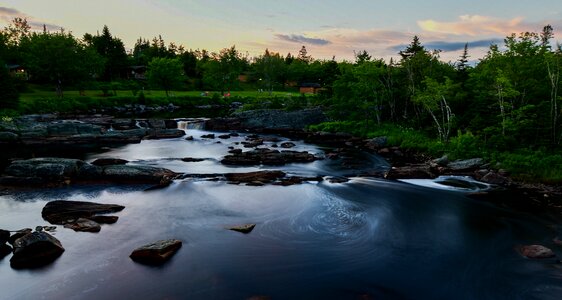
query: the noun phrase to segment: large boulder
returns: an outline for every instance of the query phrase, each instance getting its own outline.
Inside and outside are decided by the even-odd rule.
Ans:
[[[4,244],[8,241],[10,237],[10,233],[9,231],[0,229],[0,244]]]
[[[60,256],[65,250],[58,239],[45,232],[34,232],[20,238],[15,241],[13,255],[10,261],[12,268],[32,268],[42,266],[50,263]]]
[[[28,228],[26,228],[16,231],[13,235],[12,234],[8,240],[8,244],[9,243],[12,245],[14,245],[15,241],[20,238],[24,236],[32,233],[32,229]]]
[[[52,201],[46,204],[42,211],[42,218],[53,224],[63,225],[74,221],[80,218],[89,218],[96,215],[117,212],[123,210],[124,206],[113,204],[102,204],[90,202],[55,200],[57,201]]]
[[[73,222],[67,223],[63,226],[66,228],[69,228],[75,231],[80,232],[99,232],[101,229],[101,225],[98,223],[92,220],[84,218],[79,218]]]
[[[221,161],[222,164],[229,165],[257,165],[261,164],[266,165],[284,165],[290,163],[307,163],[320,159],[312,154],[305,151],[301,152],[285,150],[286,151],[282,151],[267,149],[257,149],[255,150],[238,153],[233,153],[224,157]]]
[[[525,245],[518,247],[518,250],[521,255],[528,258],[536,259],[551,258],[556,256],[556,254],[550,249],[544,246],[540,245]]]
[[[149,166],[131,165],[111,165],[103,168],[103,179],[113,182],[136,183],[158,183],[167,178],[174,178],[179,174],[167,169]]]
[[[182,245],[182,241],[175,239],[169,239],[167,240],[162,240],[151,243],[140,247],[136,249],[130,254],[130,258],[135,261],[146,264],[159,264],[163,263],[172,257]]]
[[[18,160],[14,161],[5,169],[4,173],[9,176],[20,177],[36,177],[57,180],[77,176],[78,170],[85,162],[77,159],[57,158],[32,158],[34,159],[22,160]]]
[[[454,171],[461,171],[474,170],[479,168],[485,164],[485,161],[481,158],[475,158],[471,159],[463,160],[458,160],[451,162],[447,164],[447,168],[448,168]]]
[[[9,245],[5,244],[0,244],[0,260],[4,259],[3,258],[11,253],[12,253],[12,249]]]

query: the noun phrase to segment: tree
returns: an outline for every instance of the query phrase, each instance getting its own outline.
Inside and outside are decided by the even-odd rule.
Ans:
[[[303,45],[299,51],[299,53],[297,57],[297,59],[303,62],[308,63],[312,61],[312,57],[308,55],[306,47]]]
[[[264,81],[265,86],[270,95],[272,94],[274,84],[281,83],[281,81],[285,79],[286,75],[287,67],[283,58],[277,53],[270,53],[267,48],[265,52],[262,56],[255,58],[253,67],[254,67],[256,75],[257,76]]]
[[[372,58],[370,54],[365,50],[364,50],[357,53],[354,52],[355,59],[355,63],[358,64],[360,64],[366,62],[371,61]]]
[[[66,84],[72,84],[91,79],[102,70],[104,60],[94,50],[83,45],[70,34],[61,30],[61,32],[50,33],[46,32],[40,33],[32,33],[27,39],[23,39],[20,48],[23,54],[24,60],[24,64],[27,68],[33,80],[40,83],[51,83],[55,85],[58,97],[63,97],[63,86]]]
[[[414,98],[415,102],[422,105],[430,115],[433,120],[438,132],[439,139],[443,142],[448,142],[452,125],[453,113],[446,98],[452,97],[455,87],[453,82],[450,78],[445,78],[445,82],[441,83],[427,76],[423,83],[426,87],[422,90],[417,92]]]
[[[152,59],[148,66],[147,77],[148,81],[150,85],[156,88],[164,89],[167,97],[169,97],[169,93],[172,89],[176,89],[181,87],[184,82],[185,78],[183,71],[183,67],[181,62],[179,59],[161,58],[156,57]]]
[[[89,34],[85,34],[83,40],[101,56],[105,59],[105,65],[101,77],[104,80],[110,81],[119,78],[124,75],[126,68],[128,64],[127,59],[128,59],[123,42],[119,39],[111,35],[108,27],[104,25],[101,35],[93,36]]]
[[[222,49],[219,53],[212,53],[211,58],[204,63],[204,68],[203,79],[207,85],[212,87],[215,89],[220,90],[221,94],[224,94],[225,90],[229,90],[235,87],[238,82],[238,77],[248,62],[246,61],[234,46],[231,47]]]

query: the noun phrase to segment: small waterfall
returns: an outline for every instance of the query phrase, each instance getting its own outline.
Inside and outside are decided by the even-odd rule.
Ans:
[[[178,129],[186,130],[191,129],[199,130],[203,130],[205,126],[205,121],[208,119],[178,119],[177,121]]]

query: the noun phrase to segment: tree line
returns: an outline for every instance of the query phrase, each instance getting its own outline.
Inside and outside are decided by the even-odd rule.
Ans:
[[[32,32],[25,19],[16,19],[0,32],[0,62],[4,65],[20,65],[26,68],[29,82],[52,85],[60,95],[68,87],[80,89],[93,83],[106,84],[121,82],[146,83],[129,81],[131,68],[137,66],[147,66],[147,84],[168,91],[179,89],[208,90],[223,92],[245,88],[239,77],[244,74],[251,86],[266,91],[283,90],[295,84],[312,83],[322,88],[318,103],[324,106],[334,120],[344,122],[353,122],[366,128],[388,124],[425,131],[445,144],[454,136],[474,136],[487,147],[502,151],[522,146],[534,149],[558,149],[562,140],[562,130],[559,88],[561,80],[562,52],[560,45],[552,45],[553,29],[549,24],[540,32],[526,32],[507,36],[502,45],[491,45],[486,55],[475,63],[469,63],[468,43],[457,61],[447,62],[440,60],[440,51],[426,48],[417,36],[399,54],[399,59],[387,61],[374,57],[366,51],[356,52],[354,61],[318,60],[309,56],[304,45],[296,55],[283,55],[266,50],[263,54],[255,57],[242,53],[234,46],[215,52],[204,50],[188,50],[173,43],[166,44],[160,35],[150,40],[139,38],[130,53],[126,51],[123,42],[112,34],[106,25],[101,33],[86,34],[80,39],[63,30],[52,32],[46,31]],[[2,107],[6,108],[14,104],[4,99],[15,96],[21,84],[2,67],[0,84],[3,94]]]

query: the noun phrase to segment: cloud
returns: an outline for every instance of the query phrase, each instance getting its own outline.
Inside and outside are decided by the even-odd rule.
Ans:
[[[441,50],[446,52],[463,50],[466,43],[469,49],[478,48],[488,48],[492,44],[499,44],[503,42],[503,39],[496,38],[498,39],[490,39],[478,40],[466,42],[461,41],[457,42],[439,41],[431,41],[423,44],[424,48],[431,50],[436,49]],[[390,47],[391,50],[396,51],[404,50],[408,45],[406,44],[401,44]]]
[[[15,9],[6,7],[0,7],[0,21],[2,21],[6,24],[10,24],[14,18],[22,18],[27,20],[28,24],[32,30],[42,30],[44,25],[47,30],[60,30],[61,26],[44,22],[26,14],[19,11]]]
[[[485,35],[507,35],[512,33],[516,33],[535,30],[536,24],[532,24],[524,21],[523,17],[518,17],[510,19],[503,19],[486,16],[476,15],[463,15],[458,17],[458,20],[451,22],[444,22],[428,19],[430,20],[422,20],[417,22],[418,26],[424,31],[429,32],[456,35],[480,36]]]
[[[309,38],[302,35],[298,35],[292,34],[288,35],[284,34],[274,34],[277,39],[289,42],[295,43],[308,44],[317,45],[321,46],[330,44],[332,43],[328,40],[319,38]]]

